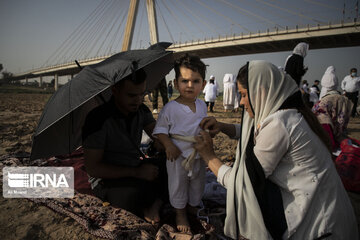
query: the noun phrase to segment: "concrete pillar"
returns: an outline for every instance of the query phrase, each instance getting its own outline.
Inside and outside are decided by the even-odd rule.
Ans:
[[[54,83],[54,90],[57,91],[58,89],[58,74],[55,74],[54,79],[55,80]]]
[[[43,83],[43,79],[41,75],[39,78],[39,87],[41,88]]]
[[[126,51],[130,49],[133,33],[134,28],[136,19],[135,17],[137,12],[138,4],[138,0],[131,0],[130,2],[127,20],[125,31],[122,48],[122,51]]]
[[[150,38],[151,44],[154,44],[158,42],[158,37],[157,24],[156,17],[155,4],[154,0],[147,0],[146,2],[148,19],[150,34]]]

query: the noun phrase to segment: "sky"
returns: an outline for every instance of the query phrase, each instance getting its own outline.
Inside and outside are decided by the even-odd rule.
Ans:
[[[0,0],[0,62],[6,71],[14,73],[19,73],[39,67],[97,56],[112,54],[120,51],[128,7],[129,0],[15,0]],[[358,14],[355,7],[357,0],[181,0],[156,0],[159,37],[160,41],[180,42],[228,35],[270,30],[282,29],[286,26],[293,28],[297,25],[301,27],[308,25],[325,24],[329,22],[338,23],[342,20],[351,22]],[[336,69],[337,75],[340,80],[349,73],[350,68],[355,67],[360,70],[360,47],[336,48],[316,50],[311,50],[311,46],[303,64],[310,69],[303,78],[311,83],[316,79],[320,79],[328,66],[333,65]],[[278,66],[283,66],[286,58],[292,51],[283,52],[202,59],[208,65],[207,78],[213,74],[220,84],[225,73],[232,73],[236,74],[240,67],[250,60],[264,60],[269,61]],[[132,48],[145,48],[149,46],[149,35],[147,19],[145,12],[145,0],[139,0],[139,5],[133,40]],[[64,83],[70,78],[67,76],[60,78],[60,83]],[[167,77],[167,81],[173,79],[174,75],[172,71]]]

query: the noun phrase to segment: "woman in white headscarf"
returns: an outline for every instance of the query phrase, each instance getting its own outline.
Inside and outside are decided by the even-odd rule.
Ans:
[[[227,213],[224,230],[225,234],[234,239],[239,239],[243,237],[254,240],[273,239],[358,239],[357,227],[353,209],[332,161],[328,139],[316,118],[302,102],[300,92],[294,81],[289,81],[289,76],[278,70],[276,66],[263,61],[253,61],[240,69],[237,79],[238,88],[242,96],[240,104],[244,106],[242,125],[230,124],[218,122],[212,117],[204,118],[200,126],[210,132],[202,131],[200,137],[196,137],[197,142],[195,147],[209,167],[217,176],[219,182],[227,188]],[[232,138],[239,138],[236,159],[232,168],[225,165],[215,156],[211,136],[221,131]]]
[[[289,56],[286,60],[285,65],[285,70],[295,81],[297,85],[298,87],[299,85],[302,77],[306,72],[308,70],[307,66],[305,69],[304,64],[304,59],[309,49],[309,45],[306,43],[302,42],[298,44],[297,44],[293,51],[293,54]]]
[[[332,147],[332,151],[335,152],[340,148],[340,144],[343,139],[347,138],[345,132],[350,119],[353,103],[346,97],[342,95],[337,91],[338,85],[338,80],[335,74],[335,69],[333,66],[329,66],[326,70],[321,80],[322,87],[320,95],[320,100],[312,109],[317,118],[324,129],[328,134],[331,141]]]
[[[338,86],[338,80],[335,71],[335,67],[331,66],[329,66],[326,70],[321,80],[321,84],[322,88],[320,94],[320,99],[324,96],[325,96],[327,92],[332,90],[336,90]]]

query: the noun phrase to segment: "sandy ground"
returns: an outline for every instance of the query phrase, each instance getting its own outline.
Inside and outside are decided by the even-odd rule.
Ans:
[[[65,217],[43,206],[39,206],[25,199],[4,199],[1,193],[0,200],[0,239],[99,239],[87,233],[79,224],[69,217]],[[36,127],[43,108],[50,95],[46,94],[20,94],[0,93],[0,155],[25,152],[30,153],[31,147],[31,137]],[[222,159],[231,159],[235,157],[236,141],[228,139],[224,134],[220,134],[215,137],[214,143],[218,156]],[[240,123],[240,113],[224,113],[220,102],[215,104],[215,113],[208,113],[214,116],[220,121],[232,123]],[[349,126],[349,135],[354,138],[360,139],[360,118],[351,119]],[[359,197],[354,194],[354,198]],[[148,106],[150,106],[149,102],[147,101]]]

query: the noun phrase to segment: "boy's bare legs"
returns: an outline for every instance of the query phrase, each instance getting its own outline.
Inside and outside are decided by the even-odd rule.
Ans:
[[[187,212],[192,215],[197,216],[197,215],[199,208],[195,207],[192,206],[188,204],[187,207]]]
[[[159,223],[160,221],[160,214],[159,216],[160,209],[162,205],[162,200],[160,199],[156,199],[154,203],[149,208],[145,209],[144,210],[144,219],[150,223],[153,224]]]
[[[182,209],[179,209],[175,208],[176,212],[176,223],[178,231],[185,233],[191,233],[190,225],[188,221],[187,215],[187,211],[186,207]]]

